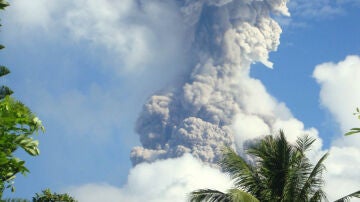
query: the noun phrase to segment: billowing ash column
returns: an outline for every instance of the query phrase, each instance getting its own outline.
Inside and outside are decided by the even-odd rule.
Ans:
[[[234,134],[232,126],[235,115],[253,113],[265,119],[268,114],[256,114],[256,110],[251,110],[248,104],[248,98],[252,87],[248,85],[250,65],[255,62],[260,62],[271,68],[273,64],[268,61],[268,53],[275,50],[279,44],[281,30],[278,24],[271,18],[271,14],[281,14],[288,15],[286,4],[287,0],[185,0],[180,7],[185,22],[194,27],[194,31],[189,38],[193,40],[192,48],[197,55],[197,64],[193,67],[191,75],[186,82],[169,92],[152,96],[145,105],[136,125],[136,130],[140,137],[142,147],[135,147],[130,154],[133,165],[143,162],[149,162],[159,159],[178,157],[187,152],[200,159],[211,164],[216,163],[220,156],[220,151],[223,145],[234,145]]]

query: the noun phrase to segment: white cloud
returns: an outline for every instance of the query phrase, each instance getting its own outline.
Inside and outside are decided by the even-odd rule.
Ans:
[[[174,47],[179,48],[180,45],[178,39],[181,32],[181,26],[175,26],[173,25],[182,23],[176,19],[176,13],[172,9],[170,4],[154,2],[150,2],[142,3],[142,8],[137,8],[139,7],[135,1],[128,1],[122,2],[98,0],[92,0],[90,1],[76,1],[69,9],[65,10],[64,25],[76,39],[83,40],[88,40],[98,45],[104,46],[110,50],[115,51],[115,55],[121,58],[124,68],[131,70],[138,70],[155,63],[159,60],[170,57],[174,58],[172,53],[176,52]],[[166,35],[162,34],[165,30],[163,29],[168,29]],[[172,48],[170,44],[176,44]],[[157,51],[152,50],[157,47]],[[167,16],[162,18],[158,16]]]
[[[133,109],[134,103],[140,103],[151,93],[163,86],[178,80],[179,72],[186,71],[184,48],[184,30],[173,2],[155,1],[146,1],[140,4],[132,0],[117,1],[107,0],[72,1],[68,0],[56,0],[49,2],[45,0],[35,0],[31,2],[24,0],[12,1],[10,7],[5,11],[6,39],[13,42],[24,53],[28,52],[36,54],[36,59],[16,57],[22,61],[29,61],[30,68],[22,70],[27,79],[17,82],[27,97],[35,110],[48,125],[56,125],[68,134],[74,134],[84,137],[108,136],[121,127],[121,123],[124,119],[127,125],[134,124],[134,115],[140,107]],[[16,42],[20,39],[30,45],[26,46]],[[36,60],[43,61],[36,64],[30,63]]]
[[[263,119],[262,119],[257,116],[251,115],[237,114],[235,117],[233,126],[235,131],[236,131],[236,134],[242,134],[240,135],[235,136],[237,143],[237,145],[240,145],[246,140],[270,134],[270,130],[269,126],[265,123]]]
[[[24,29],[36,29],[41,28],[47,30],[51,23],[51,14],[54,3],[51,1],[49,2],[45,0],[37,0],[35,1],[11,1],[11,5],[8,9],[10,20],[18,22],[17,25],[18,28],[21,27]],[[36,12],[36,15],[33,13]]]
[[[317,81],[321,86],[320,96],[320,100],[321,104],[325,107],[331,112],[338,123],[340,124],[342,132],[344,132],[355,126],[358,124],[357,120],[352,114],[359,105],[360,95],[360,86],[358,82],[360,77],[360,56],[348,56],[345,60],[338,63],[326,63],[316,66],[315,70],[313,75]]]
[[[360,173],[358,172],[360,169],[360,142],[358,138],[358,145],[353,147],[349,146],[345,147],[332,147],[329,152],[330,153],[329,157],[325,162],[326,169],[325,178],[325,190],[329,199],[335,200],[346,195],[354,192],[360,190],[359,181],[360,183]],[[360,201],[360,199],[353,199],[350,201]]]
[[[321,139],[318,139],[319,137],[318,136],[318,132],[315,128],[305,129],[304,124],[300,121],[294,118],[290,118],[290,119],[283,120],[279,119],[276,120],[273,127],[276,129],[280,129],[284,130],[285,134],[288,134],[287,139],[291,142],[295,143],[297,137],[300,137],[304,135],[310,135],[308,136],[319,140],[317,140],[313,145],[313,148],[311,148],[315,151],[319,151],[322,147],[322,143]]]
[[[148,163],[143,163],[138,165],[131,170],[127,182],[122,188],[118,188],[105,184],[89,184],[77,187],[71,187],[68,189],[71,194],[81,202],[95,202],[99,201],[108,202],[119,201],[136,202],[140,201],[157,202],[167,202],[169,201],[180,202],[184,201],[190,192],[197,189],[206,188],[216,189],[224,191],[231,187],[231,182],[228,176],[222,173],[217,169],[205,165],[193,157],[189,153],[180,158],[164,160],[160,160],[150,164]]]
[[[330,155],[325,164],[327,168],[327,172],[325,176],[326,182],[325,190],[327,191],[330,199],[335,199],[353,192],[360,189],[359,183],[360,181],[360,160],[360,136],[356,135],[345,137],[342,135],[352,127],[360,126],[360,121],[355,118],[352,114],[357,106],[359,106],[360,94],[360,86],[358,83],[360,76],[360,56],[347,56],[345,60],[338,63],[324,63],[316,66],[313,75],[321,87],[320,96],[320,101],[323,107],[330,111],[334,118],[340,126],[341,130],[339,137],[333,141],[332,146],[329,150]]]
[[[107,202],[120,201],[124,201],[125,199],[122,192],[119,188],[106,184],[102,183],[104,184],[87,184],[80,187],[71,187],[67,189],[68,193],[69,191],[73,197],[80,202],[96,202],[100,201]]]
[[[113,71],[117,74],[129,73],[129,72],[141,74],[145,69],[150,69],[158,74],[165,72],[170,73],[179,71],[180,64],[184,64],[184,49],[191,40],[185,39],[185,27],[174,2],[154,1],[146,1],[139,3],[131,0],[127,0],[119,2],[110,0],[91,0],[69,1],[71,0],[56,1],[34,0],[31,3],[25,0],[17,0],[11,5],[6,13],[6,19],[9,19],[7,29],[9,33],[16,35],[22,34],[22,38],[31,38],[33,34],[39,35],[56,40],[67,38],[71,40],[75,43],[81,43],[83,42],[94,45],[97,49],[102,49],[108,51],[105,60],[109,58],[117,65],[111,65]],[[37,12],[35,16],[33,12]]]

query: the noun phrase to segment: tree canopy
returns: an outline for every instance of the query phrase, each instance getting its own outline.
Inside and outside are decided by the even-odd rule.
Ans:
[[[74,198],[67,194],[59,194],[54,192],[54,193],[49,189],[45,189],[40,193],[36,193],[32,200],[34,202],[60,202],[58,201],[65,202],[77,202]]]

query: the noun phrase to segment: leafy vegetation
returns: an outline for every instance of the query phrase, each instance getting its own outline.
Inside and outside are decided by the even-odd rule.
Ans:
[[[32,202],[77,202],[74,198],[67,194],[59,194],[54,192],[54,193],[49,189],[45,189],[40,193],[36,193],[34,197],[32,198]],[[0,198],[0,202],[29,202],[31,201],[27,199],[15,198],[10,198],[12,199],[7,199],[1,200]]]
[[[72,197],[67,194],[62,194],[52,193],[50,189],[46,189],[41,192],[43,193],[36,193],[35,197],[33,197],[32,201],[35,202],[71,202],[76,202],[76,200]]]
[[[288,143],[283,132],[281,130],[279,136],[267,136],[253,145],[246,151],[252,158],[253,162],[248,162],[238,155],[231,148],[225,148],[223,152],[223,157],[219,163],[224,172],[228,173],[234,181],[234,188],[225,193],[216,190],[206,189],[202,189],[191,192],[190,197],[190,202],[211,201],[220,201],[235,202],[248,201],[277,202],[302,202],[327,200],[324,191],[322,190],[323,182],[322,174],[325,169],[323,163],[329,154],[325,153],[314,166],[304,153],[309,150],[315,139],[306,136],[298,138],[295,145]],[[352,197],[359,197],[360,191],[357,191],[336,201],[339,202],[345,201]]]
[[[6,188],[10,188],[13,192],[15,188],[13,184],[15,176],[19,173],[24,174],[28,173],[29,171],[25,166],[25,162],[14,155],[15,152],[20,148],[32,156],[39,155],[38,142],[37,140],[33,140],[32,135],[40,130],[40,131],[44,131],[41,121],[30,111],[30,109],[20,102],[9,96],[13,93],[9,87],[5,86],[1,86],[0,89],[0,180],[0,200],[2,197],[3,192]],[[0,77],[6,75],[11,72],[4,66],[0,66]],[[2,10],[9,4],[3,0],[0,0],[0,10]],[[5,48],[1,44],[0,49]]]
[[[6,98],[5,97],[5,96],[10,95],[14,92],[8,87],[3,85],[0,88],[0,99]],[[0,65],[0,77],[1,77],[10,73],[10,71],[4,66]],[[4,0],[0,0],[0,11],[5,9],[9,4],[5,1]],[[1,43],[0,45],[0,50],[5,48]],[[0,27],[2,26],[0,23]]]
[[[5,188],[10,188],[14,191],[13,181],[17,173],[27,174],[29,171],[25,166],[25,161],[22,160],[14,156],[14,152],[19,148],[21,148],[32,156],[39,155],[38,142],[31,137],[34,133],[40,130],[44,130],[40,120],[22,103],[8,96],[1,100],[0,101],[0,175],[1,179],[0,186],[0,198]]]

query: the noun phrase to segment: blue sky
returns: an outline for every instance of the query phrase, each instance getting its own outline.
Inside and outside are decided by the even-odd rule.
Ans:
[[[297,118],[301,120],[308,126],[315,126],[323,137],[336,135],[336,124],[332,123],[331,116],[319,103],[319,95],[320,87],[312,76],[315,66],[325,62],[332,62],[336,63],[343,60],[348,55],[359,55],[360,51],[360,41],[357,36],[360,31],[360,27],[354,26],[353,20],[359,17],[358,7],[346,6],[342,7],[345,11],[337,15],[314,16],[306,18],[294,16],[296,22],[301,22],[305,24],[299,27],[295,25],[291,25],[283,27],[283,32],[281,36],[281,43],[279,50],[270,54],[271,58],[275,65],[273,70],[259,67],[253,68],[252,75],[257,78],[260,78],[267,88],[270,93],[278,99],[285,102]],[[327,137],[323,141],[330,141]]]
[[[155,6],[144,14],[131,8],[132,0],[127,0],[121,3],[103,0],[81,1],[75,3],[56,1],[49,3],[42,0],[36,0],[31,3],[25,0],[13,0],[9,8],[1,14],[3,25],[0,40],[7,48],[0,52],[1,62],[13,71],[3,81],[15,91],[14,96],[28,105],[40,117],[47,131],[39,136],[41,155],[35,158],[29,157],[19,151],[19,156],[25,159],[31,173],[25,177],[18,175],[15,181],[17,192],[5,194],[12,197],[24,197],[29,198],[41,190],[48,187],[59,192],[69,191],[83,201],[86,191],[95,190],[99,197],[106,193],[124,197],[123,190],[132,190],[133,176],[146,171],[146,165],[141,165],[133,169],[130,160],[130,152],[133,147],[140,145],[139,137],[134,130],[136,121],[148,97],[178,80],[182,80],[190,69],[184,67],[193,62],[182,41],[187,38],[186,31],[173,23],[178,21],[179,16],[171,13],[177,9],[175,5]],[[287,3],[292,17],[276,17],[282,28],[280,43],[277,51],[270,53],[270,61],[274,63],[272,70],[259,63],[252,65],[251,76],[260,80],[266,88],[268,93],[291,110],[294,117],[303,122],[306,128],[315,128],[323,142],[323,150],[352,149],[345,158],[340,155],[333,158],[334,164],[329,164],[330,169],[340,159],[360,159],[360,151],[353,148],[360,148],[360,139],[356,137],[349,137],[345,140],[341,137],[346,128],[360,123],[351,114],[359,104],[360,94],[354,78],[339,77],[331,71],[313,76],[315,68],[322,63],[325,70],[331,63],[339,69],[349,66],[355,70],[352,76],[359,78],[360,63],[357,64],[356,55],[360,55],[360,28],[357,24],[360,17],[358,1],[306,1],[298,0]],[[328,178],[351,188],[360,180],[360,175],[350,176],[354,181],[336,181],[349,176],[340,176],[343,171],[332,175]],[[165,161],[155,165],[163,168],[177,163]],[[186,156],[185,163],[191,163],[196,160]],[[352,169],[357,169],[360,165],[355,162]],[[349,61],[350,65],[338,63],[342,61]],[[210,172],[217,172],[208,168],[201,168]],[[344,59],[353,54],[355,58]],[[350,162],[344,161],[345,166]],[[334,81],[330,78],[339,78]]]

